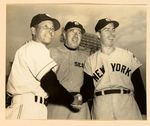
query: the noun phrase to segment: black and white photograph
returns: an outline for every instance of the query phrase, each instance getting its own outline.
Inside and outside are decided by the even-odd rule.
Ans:
[[[95,3],[89,2],[85,3],[77,2],[49,2],[45,3],[40,2],[26,3],[6,3],[5,4],[5,30],[5,42],[1,45],[5,47],[4,55],[5,59],[5,71],[3,85],[4,90],[3,94],[4,114],[2,118],[6,121],[11,120],[34,120],[49,121],[45,124],[50,125],[50,121],[69,121],[86,122],[92,125],[97,121],[97,125],[103,122],[112,125],[111,121],[117,121],[121,122],[128,121],[133,123],[139,121],[136,126],[149,121],[148,112],[148,63],[148,33],[148,13],[149,8],[148,4],[140,2],[136,3],[111,3],[99,2]]]

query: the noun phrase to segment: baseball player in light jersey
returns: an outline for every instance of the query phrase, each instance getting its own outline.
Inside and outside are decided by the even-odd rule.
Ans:
[[[81,91],[82,96],[86,98],[86,93],[91,90],[94,90],[94,96],[92,110],[92,118],[95,119],[99,119],[122,120],[138,120],[142,119],[141,113],[139,108],[135,100],[134,95],[134,90],[136,91],[134,88],[140,87],[139,91],[141,90],[141,92],[138,92],[141,96],[139,102],[144,105],[144,107],[143,114],[147,114],[145,110],[146,100],[144,88],[140,74],[139,68],[141,65],[140,61],[133,55],[133,53],[127,50],[119,48],[114,46],[115,32],[115,28],[119,26],[119,24],[117,21],[113,21],[109,19],[106,18],[104,19],[99,20],[95,27],[95,30],[97,33],[101,43],[101,49],[94,54],[87,58],[84,69],[86,79],[88,77],[88,81],[82,86]],[[88,86],[93,84],[94,80],[94,86],[87,91],[85,88],[89,87]],[[92,79],[90,79],[92,76],[93,80]]]
[[[57,77],[61,84],[73,95],[79,95],[81,84],[82,86],[83,80],[83,69],[85,58],[88,56],[82,52],[78,50],[79,45],[81,41],[82,36],[85,32],[85,30],[82,25],[78,22],[76,21],[72,21],[74,22],[69,21],[65,26],[63,33],[63,35],[65,40],[64,45],[55,48],[51,48],[50,51],[51,56],[55,61],[58,64]],[[80,110],[81,111],[75,112],[72,111],[66,107],[61,105],[51,104],[48,105],[48,118],[51,119],[90,119],[90,114],[87,102],[85,104],[84,102],[80,108],[79,106]],[[61,98],[63,96],[59,96],[61,100]],[[81,98],[81,102],[78,104],[81,104],[82,100]]]
[[[9,119],[47,119],[47,96],[51,96],[52,101],[57,101],[57,97],[54,97],[59,94],[61,95],[65,95],[66,98],[68,102],[67,104],[71,104],[75,99],[74,98],[64,87],[60,85],[56,78],[54,73],[57,69],[57,65],[54,60],[50,57],[49,51],[46,47],[46,45],[50,43],[54,35],[55,31],[59,29],[60,27],[60,23],[55,19],[46,14],[38,14],[33,17],[30,25],[32,36],[32,40],[27,43],[17,50],[8,81],[7,86],[7,92],[13,96],[12,100],[11,105],[6,108],[6,118]],[[45,92],[41,86],[41,85],[45,84],[46,82],[51,88],[51,92],[49,89]],[[57,91],[53,92],[54,89],[57,89]],[[55,78],[56,82],[55,80],[50,78]],[[62,100],[64,100],[63,97]],[[53,83],[51,82],[54,81]]]

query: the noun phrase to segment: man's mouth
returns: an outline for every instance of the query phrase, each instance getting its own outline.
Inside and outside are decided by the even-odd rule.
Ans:
[[[108,36],[108,40],[113,41],[114,39],[115,38],[109,37]]]
[[[52,35],[50,34],[46,34],[45,38],[46,37],[52,38]]]
[[[107,40],[113,41],[113,39],[109,39]]]

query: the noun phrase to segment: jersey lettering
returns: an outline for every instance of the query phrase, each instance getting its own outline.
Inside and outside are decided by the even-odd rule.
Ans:
[[[124,65],[122,65],[118,63],[111,63],[113,73],[115,71],[119,71],[124,74],[128,76],[129,76],[131,69]]]
[[[76,62],[74,62],[74,65],[78,67],[82,67],[83,68],[84,67],[84,63]]]
[[[103,64],[102,67],[96,70],[95,71],[92,76],[95,81],[98,81],[103,75],[105,72]]]

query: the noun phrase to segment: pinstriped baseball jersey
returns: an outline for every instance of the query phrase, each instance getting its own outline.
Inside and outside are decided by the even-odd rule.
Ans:
[[[109,55],[107,55],[99,51],[89,57],[86,62],[84,71],[93,77],[95,88],[95,92],[102,90],[102,93],[104,90],[123,89],[127,89],[134,90],[131,80],[131,76],[132,74],[135,70],[136,69],[141,66],[141,64],[133,55],[130,51],[122,49],[116,47],[114,51]],[[91,109],[92,118],[95,119],[106,119],[119,120],[125,119],[129,120],[134,119],[142,119],[140,111],[134,97],[133,93],[132,92],[129,94],[115,94],[117,93],[107,95],[95,96],[94,95],[92,110]]]
[[[98,91],[103,89],[116,88],[124,88],[132,90],[134,90],[131,80],[131,76],[134,71],[139,67],[141,66],[141,63],[134,56],[132,52],[116,47],[114,51],[109,55],[107,55],[101,52],[100,50],[94,54],[89,57],[86,62],[85,65],[84,71],[93,77],[95,86],[95,91]]]
[[[40,84],[40,80],[43,76],[45,74],[57,64],[50,58],[49,50],[41,43],[40,43],[33,41],[29,41],[31,42],[27,43],[19,49],[17,50],[14,61],[12,67],[10,75],[8,80],[7,89],[8,92],[14,95],[28,93],[32,93],[39,96],[46,97],[47,97],[47,93],[41,88]]]

